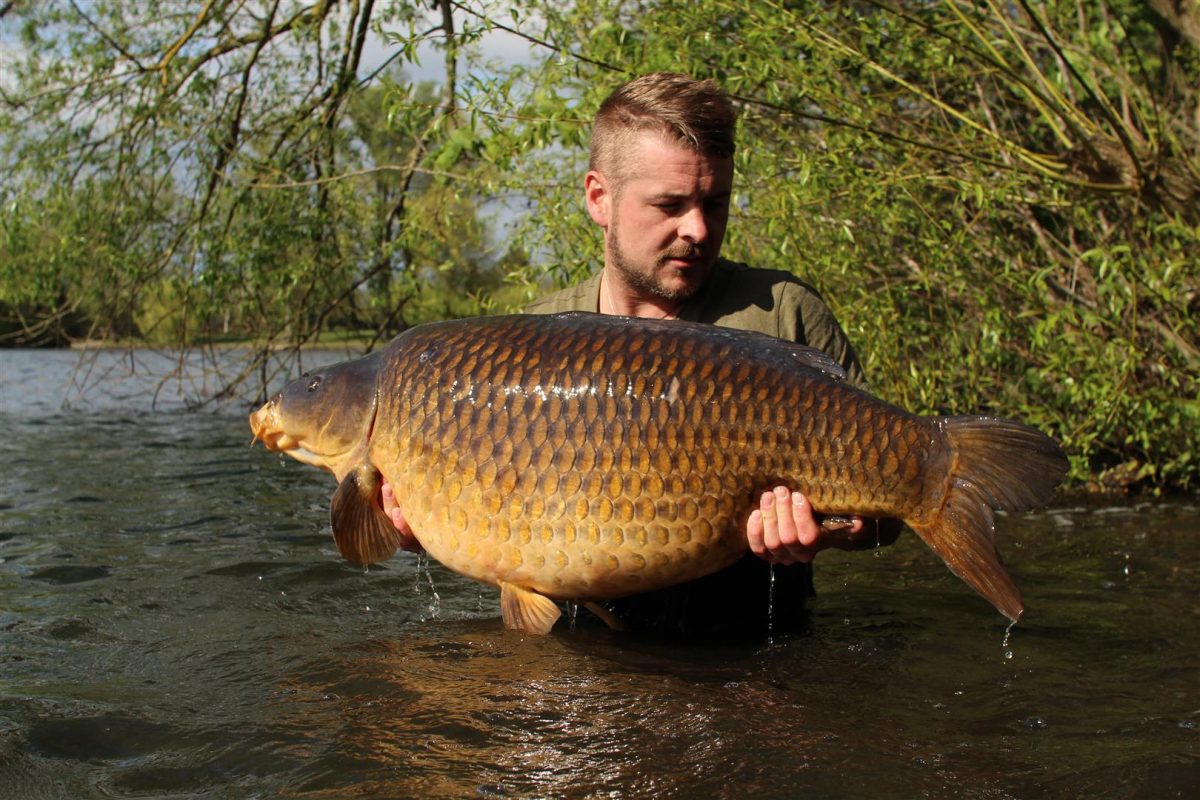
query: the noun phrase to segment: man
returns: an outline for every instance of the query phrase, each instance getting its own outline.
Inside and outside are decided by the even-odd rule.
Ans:
[[[761,332],[820,348],[843,364],[852,383],[863,384],[861,369],[838,322],[814,290],[788,273],[748,268],[719,258],[732,195],[735,111],[729,97],[712,83],[672,73],[653,73],[624,84],[603,103],[594,120],[589,168],[583,185],[590,218],[604,231],[604,267],[595,277],[531,304],[528,313],[548,313],[579,310],[657,319],[683,319]],[[805,497],[783,486],[764,493],[745,525],[751,554],[726,570],[680,586],[612,602],[608,611],[634,631],[697,636],[757,635],[800,627],[812,588],[809,563],[817,552],[831,546],[853,549],[890,544],[899,532],[898,522],[856,519],[848,529],[833,534],[822,529]],[[408,529],[386,486],[383,503],[399,530]]]

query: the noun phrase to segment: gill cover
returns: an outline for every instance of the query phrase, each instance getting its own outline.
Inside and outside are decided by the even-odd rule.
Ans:
[[[360,414],[356,438],[357,444],[345,460],[339,476],[340,483],[332,499],[330,510],[330,522],[335,542],[343,557],[354,563],[364,565],[383,561],[391,557],[398,549],[401,539],[390,519],[383,511],[381,497],[382,475],[370,461],[369,452],[378,404],[373,373],[370,390]]]

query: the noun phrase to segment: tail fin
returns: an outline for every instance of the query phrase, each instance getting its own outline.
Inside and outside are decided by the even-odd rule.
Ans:
[[[942,418],[937,422],[947,448],[945,480],[938,486],[930,488],[935,510],[912,528],[946,563],[950,569],[1015,623],[1023,611],[1020,593],[1003,565],[994,544],[994,510],[1022,511],[1046,504],[1067,471],[1067,460],[1056,442],[1034,428],[1004,419],[974,416]]]

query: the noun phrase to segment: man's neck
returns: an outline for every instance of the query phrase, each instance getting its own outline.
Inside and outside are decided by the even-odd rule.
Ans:
[[[669,300],[658,297],[645,297],[632,292],[609,267],[605,267],[602,273],[599,291],[599,313],[654,319],[670,319],[678,316],[685,304],[685,300]]]

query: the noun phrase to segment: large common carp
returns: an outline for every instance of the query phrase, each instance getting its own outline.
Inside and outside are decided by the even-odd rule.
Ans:
[[[748,549],[744,524],[762,491],[780,483],[802,491],[819,513],[902,518],[957,574],[1013,621],[1023,612],[1020,596],[993,545],[993,509],[1024,510],[1045,503],[1067,470],[1057,443],[1032,427],[983,416],[918,417],[847,385],[842,368],[821,352],[768,336],[692,323],[569,313],[488,317],[416,326],[392,341],[384,351],[297,379],[250,417],[251,428],[268,447],[332,471],[340,483],[331,505],[332,532],[343,556],[358,563],[374,563],[392,556],[399,539],[378,501],[381,477],[386,478],[422,546],[447,568],[501,588],[501,612],[508,627],[546,633],[560,614],[555,600],[594,601],[635,594],[690,580],[729,566]]]

